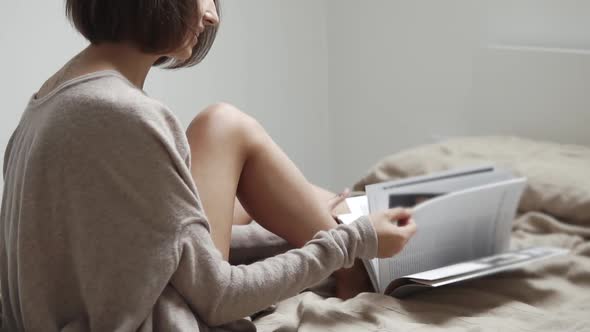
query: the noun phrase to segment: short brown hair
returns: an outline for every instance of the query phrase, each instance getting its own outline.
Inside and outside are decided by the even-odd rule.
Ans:
[[[129,41],[137,45],[144,53],[162,53],[174,51],[186,41],[187,34],[194,30],[193,26],[198,8],[198,0],[66,0],[65,8],[67,17],[77,30],[88,40],[92,43]],[[177,61],[167,57],[163,57],[157,60],[154,65],[160,65],[170,69],[193,66],[202,61],[210,49],[217,33],[217,26],[206,26],[204,31],[200,34],[191,57],[185,61]],[[214,0],[218,16],[220,15],[219,0]]]

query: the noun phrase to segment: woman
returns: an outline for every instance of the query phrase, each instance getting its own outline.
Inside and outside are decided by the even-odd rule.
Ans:
[[[145,94],[142,88],[150,68],[156,64],[178,69],[198,63],[206,54],[213,41],[219,21],[218,2],[211,0],[66,0],[66,11],[75,26],[91,43],[45,83],[31,99],[7,147],[4,160],[5,185],[0,220],[0,261],[3,329],[39,331],[193,331],[213,326],[238,327],[240,319],[319,282],[338,269],[352,266],[356,258],[388,257],[400,251],[416,229],[408,210],[394,209],[362,218],[350,225],[335,225],[327,200],[330,194],[310,184],[255,120],[227,104],[216,104],[198,113],[185,133],[169,108]],[[251,265],[232,266],[227,262],[232,224],[253,219],[299,248]],[[345,285],[355,274],[343,269],[336,274],[341,296],[347,297]]]

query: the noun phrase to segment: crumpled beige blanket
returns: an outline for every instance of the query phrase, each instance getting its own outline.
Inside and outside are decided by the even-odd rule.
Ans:
[[[324,297],[312,292],[306,292],[277,304],[276,309],[260,314],[254,321],[259,331],[478,331],[590,331],[590,148],[585,147],[532,141],[513,137],[483,137],[479,138],[458,138],[397,153],[382,160],[353,187],[362,190],[365,184],[475,164],[491,163],[508,168],[529,180],[513,229],[512,246],[552,245],[571,249],[571,254],[530,265],[524,268],[460,284],[420,293],[402,300],[379,294],[364,293],[346,302],[329,296],[329,283],[322,289]],[[286,242],[255,224],[235,227],[230,258],[235,263],[246,263],[279,253],[290,248]]]
[[[512,137],[481,137],[477,138],[459,138],[400,152],[382,160],[360,181],[355,185],[355,189],[363,189],[365,184],[474,164],[491,163],[511,169],[517,174],[528,177],[529,183],[519,208],[519,215],[514,222],[512,246],[552,245],[571,249],[571,254],[532,264],[518,270],[417,294],[402,300],[383,295],[364,293],[348,301],[342,301],[336,298],[325,298],[311,292],[306,292],[278,304],[275,312],[256,318],[255,323],[260,331],[492,331],[590,331],[590,148],[534,141]]]

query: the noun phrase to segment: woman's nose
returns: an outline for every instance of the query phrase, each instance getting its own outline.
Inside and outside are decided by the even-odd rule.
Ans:
[[[219,24],[219,19],[216,8],[214,2],[212,6],[212,8],[208,8],[205,12],[203,18],[203,22],[205,26],[215,26]]]

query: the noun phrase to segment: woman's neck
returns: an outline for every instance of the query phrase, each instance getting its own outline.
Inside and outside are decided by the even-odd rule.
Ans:
[[[59,71],[46,81],[36,94],[36,98],[41,98],[60,85],[67,81],[83,75],[103,70],[115,70],[119,72],[138,88],[143,89],[144,83],[149,72],[153,64],[159,57],[156,55],[145,54],[129,44],[119,43],[102,43],[99,45],[91,45],[78,54],[62,67]]]
[[[101,44],[89,46],[79,54],[75,66],[79,69],[76,71],[84,71],[88,73],[103,70],[112,69],[119,72],[140,89],[143,89],[144,83],[149,72],[153,64],[159,57],[155,55],[146,54],[129,44],[121,43],[101,43]]]

